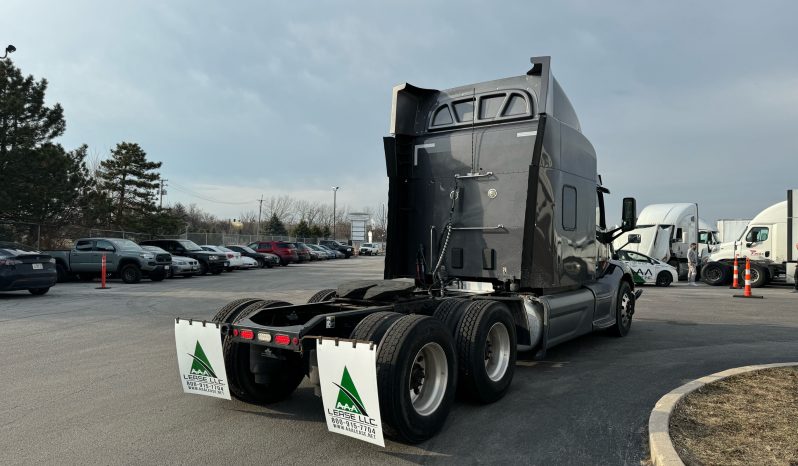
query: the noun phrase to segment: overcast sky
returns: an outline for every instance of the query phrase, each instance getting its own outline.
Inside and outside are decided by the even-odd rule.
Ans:
[[[4,0],[0,12],[0,41],[18,47],[12,58],[24,73],[49,79],[48,102],[64,105],[68,131],[59,141],[70,149],[86,142],[92,153],[104,157],[118,141],[138,142],[153,160],[163,161],[162,175],[171,181],[167,202],[192,202],[222,217],[237,217],[242,210],[257,210],[257,197],[288,194],[299,198],[332,202],[331,185],[341,185],[337,200],[355,210],[387,201],[382,139],[388,130],[392,86],[402,82],[439,89],[526,73],[530,56],[552,55],[552,69],[574,105],[585,133],[595,146],[604,183],[611,189],[610,218],[618,220],[622,196],[636,196],[639,209],[653,202],[698,202],[704,219],[749,218],[767,206],[785,199],[787,188],[798,188],[798,2],[592,1],[310,1],[276,2]]]

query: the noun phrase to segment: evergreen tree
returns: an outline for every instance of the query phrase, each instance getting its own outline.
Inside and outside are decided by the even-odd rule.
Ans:
[[[311,228],[303,217],[294,229],[294,235],[298,238],[306,238],[311,236]]]
[[[58,103],[49,108],[44,103],[47,80],[35,81],[32,76],[23,77],[21,72],[10,60],[0,61],[0,218],[38,223],[49,223],[59,225],[74,221],[79,214],[82,194],[87,185],[87,172],[85,163],[86,149],[85,145],[74,152],[66,152],[63,147],[51,141],[64,133],[65,127],[63,110]]]
[[[21,71],[13,65],[11,60],[0,61],[0,158],[0,171],[8,160],[4,158],[9,154],[18,151],[31,150],[36,149],[62,135],[66,127],[62,107],[57,103],[51,107],[45,106],[44,99],[47,86],[47,80],[43,79],[37,82],[32,76],[23,77]]]
[[[272,235],[283,236],[288,234],[286,229],[282,221],[278,217],[274,212],[268,221],[266,230],[268,234]]]
[[[155,170],[161,167],[161,162],[151,162],[147,160],[147,155],[138,144],[123,142],[118,144],[111,152],[111,158],[101,162],[99,175],[101,188],[107,197],[112,207],[111,222],[119,228],[128,229],[143,228],[146,218],[156,213],[158,209],[155,203],[155,191],[159,185],[160,174]]]
[[[310,231],[310,236],[315,238],[319,238],[324,236],[324,234],[322,228],[318,225],[313,225],[311,226]]]

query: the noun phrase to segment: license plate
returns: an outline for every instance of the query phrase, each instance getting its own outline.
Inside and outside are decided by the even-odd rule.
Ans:
[[[43,264],[38,263],[35,263],[31,265],[34,270],[42,270],[43,268]]]
[[[165,271],[166,270],[169,270],[170,268],[170,266],[164,266]]]

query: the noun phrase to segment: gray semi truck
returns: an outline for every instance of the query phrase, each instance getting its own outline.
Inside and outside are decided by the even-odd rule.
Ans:
[[[602,329],[621,337],[630,331],[637,293],[630,268],[612,258],[612,239],[636,226],[635,199],[623,199],[622,226],[608,229],[605,218],[605,195],[609,194],[597,173],[595,151],[581,130],[575,111],[551,71],[549,57],[536,57],[525,75],[438,91],[405,84],[394,87],[390,134],[383,140],[389,189],[387,245],[383,280],[360,281],[317,292],[305,305],[251,298],[238,299],[219,309],[213,319],[219,326],[230,394],[252,404],[276,402],[289,396],[306,376],[319,385],[318,342],[320,337],[376,343],[376,376],[380,412],[386,434],[410,444],[431,438],[444,424],[457,391],[478,402],[491,403],[503,397],[511,385],[518,351],[533,352],[539,357],[556,344]]]

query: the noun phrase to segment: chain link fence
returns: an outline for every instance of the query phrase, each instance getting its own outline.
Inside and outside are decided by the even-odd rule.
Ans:
[[[244,235],[219,232],[186,232],[180,235],[156,235],[138,232],[100,229],[69,225],[65,226],[57,226],[33,223],[0,221],[0,241],[16,242],[44,250],[70,249],[76,240],[81,238],[98,237],[123,238],[137,242],[153,239],[188,239],[200,245],[246,245],[256,241],[281,241],[300,242],[315,244],[322,238],[299,238],[291,236],[261,235]]]

